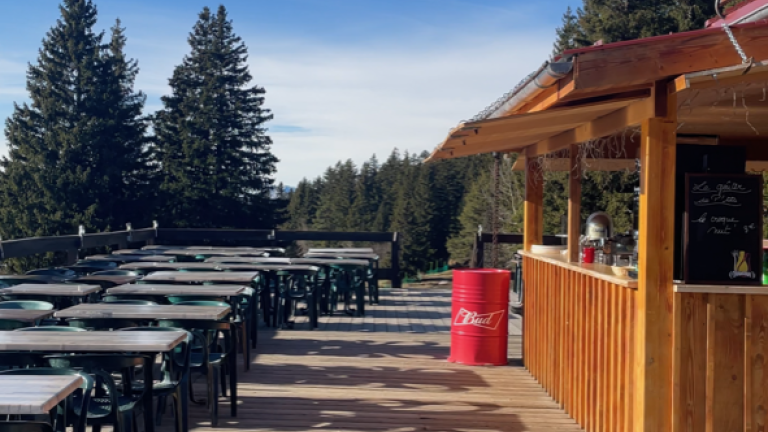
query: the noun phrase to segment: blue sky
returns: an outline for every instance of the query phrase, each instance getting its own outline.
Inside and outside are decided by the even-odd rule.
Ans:
[[[99,29],[108,29],[118,17],[126,28],[128,56],[138,59],[141,70],[136,87],[148,94],[147,113],[160,108],[160,96],[168,92],[167,79],[189,49],[185,41],[199,11],[206,5],[214,9],[221,3],[227,7],[235,29],[249,47],[251,73],[256,83],[267,88],[266,106],[274,111],[275,119],[268,125],[274,141],[273,151],[281,160],[276,178],[293,186],[303,177],[320,176],[326,167],[341,159],[352,158],[358,165],[376,153],[381,161],[397,146],[401,151],[419,152],[432,149],[458,121],[472,116],[495,100],[549,57],[555,30],[566,7],[581,4],[570,0],[326,0],[230,0],[219,2],[193,0],[95,0],[99,10]],[[59,16],[58,0],[26,0],[19,2],[4,1],[0,22],[0,117],[4,119],[12,112],[13,103],[26,101],[25,74],[27,62],[35,62],[42,38]],[[6,152],[4,137],[0,137],[0,153]]]

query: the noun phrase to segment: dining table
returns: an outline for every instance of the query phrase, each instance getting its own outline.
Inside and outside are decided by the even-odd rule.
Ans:
[[[78,375],[0,375],[0,415],[43,415],[47,414],[81,386],[84,379]]]
[[[143,305],[100,303],[84,303],[55,312],[54,317],[68,319],[115,319],[138,320],[157,320],[161,319],[176,320],[210,320],[217,321],[223,319],[231,310],[229,306],[199,306],[177,305]]]
[[[181,331],[158,332],[148,331],[121,332],[103,331],[73,332],[24,332],[0,331],[0,352],[9,352],[26,351],[38,353],[137,353],[147,355],[143,369],[144,377],[144,382],[150,383],[154,381],[154,363],[157,355],[170,352],[187,338],[187,332]],[[153,399],[153,386],[147,386],[143,400],[144,424],[146,432],[154,432],[155,426]]]
[[[162,282],[167,283],[190,284],[214,283],[225,284],[245,284],[249,285],[259,277],[260,273],[257,271],[193,271],[186,272],[172,271],[160,271],[149,274],[142,279],[140,283],[153,283]],[[217,268],[223,267],[216,265]]]
[[[5,296],[12,299],[31,299],[49,301],[53,303],[56,308],[67,307],[85,301],[93,300],[102,289],[100,285],[95,284],[77,283],[39,284],[31,284],[26,283],[0,289],[0,296]]]
[[[42,320],[48,318],[54,314],[56,310],[38,310],[16,309],[0,309],[0,320],[15,321],[27,324],[35,325]]]
[[[242,285],[228,284],[194,285],[158,284],[126,284],[110,288],[105,292],[109,295],[132,296],[205,296],[230,298],[242,295],[248,287]]]

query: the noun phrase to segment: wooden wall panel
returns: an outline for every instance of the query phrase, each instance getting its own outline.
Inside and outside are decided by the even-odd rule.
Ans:
[[[768,432],[768,296],[747,296],[747,307],[746,312],[748,316],[746,323],[748,332],[746,339],[747,349],[749,354],[746,358],[746,365],[749,377],[746,381],[745,398],[747,395],[745,419],[745,432]]]
[[[705,399],[706,377],[707,341],[707,294],[687,294],[676,295],[675,304],[675,364],[676,370],[674,388],[674,405],[673,409],[676,431],[685,432],[695,432],[705,430]]]
[[[744,317],[745,305],[745,296],[725,294],[709,294],[707,332],[707,372],[706,395],[706,432],[735,432],[744,430],[744,375],[745,353]]]

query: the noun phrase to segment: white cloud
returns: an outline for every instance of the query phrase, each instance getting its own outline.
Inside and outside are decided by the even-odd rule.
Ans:
[[[529,35],[526,39],[540,42],[521,44],[521,39],[508,34],[505,38],[487,40],[465,45],[410,49],[407,45],[394,49],[365,50],[325,46],[303,42],[268,53],[254,51],[250,63],[255,80],[267,89],[267,106],[275,112],[274,125],[298,127],[307,132],[277,132],[271,134],[275,143],[272,151],[280,158],[277,179],[294,186],[302,177],[316,177],[337,160],[350,158],[359,165],[375,152],[382,161],[396,146],[402,151],[419,152],[433,149],[460,120],[471,117],[515,85],[521,79],[538,67],[546,57],[550,48],[547,37],[536,38]]]

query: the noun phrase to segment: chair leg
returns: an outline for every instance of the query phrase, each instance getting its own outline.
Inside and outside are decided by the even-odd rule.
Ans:
[[[211,427],[217,427],[218,423],[218,409],[219,405],[218,396],[219,376],[217,372],[210,369],[210,375],[212,379],[211,400]]]
[[[227,396],[226,371],[224,367],[224,365],[222,365],[219,369],[221,383],[220,381],[221,391],[222,398]]]
[[[241,328],[241,334],[242,350],[244,365],[244,371],[248,371],[250,368],[250,347],[248,335],[247,328],[248,327],[247,322],[243,321]]]
[[[162,418],[165,412],[165,408],[167,403],[166,396],[159,396],[157,399],[157,405],[155,423],[158,427],[162,425]]]
[[[198,405],[203,405],[204,403],[203,401],[195,399],[195,396],[192,381],[190,378],[188,381],[188,392],[190,401],[195,404]]]

